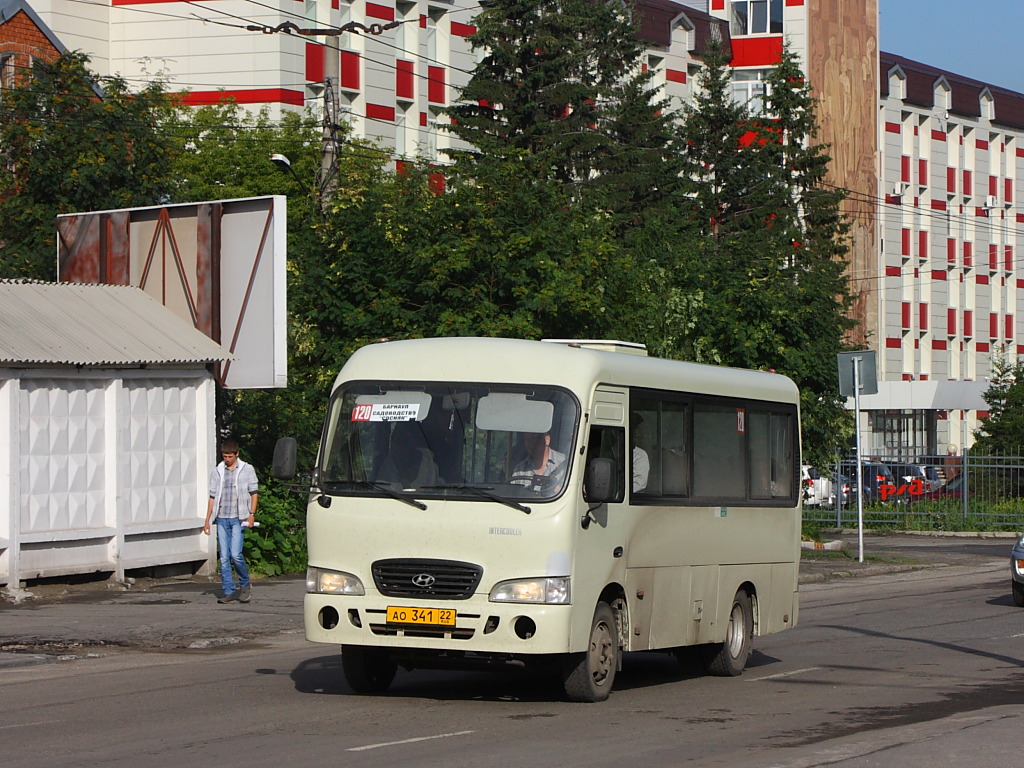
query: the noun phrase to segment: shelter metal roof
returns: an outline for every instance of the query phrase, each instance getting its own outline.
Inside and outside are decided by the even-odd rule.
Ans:
[[[227,360],[233,358],[224,348],[177,316],[137,287],[0,280],[0,365],[24,365],[28,364],[100,366],[131,366],[147,364],[202,364]]]

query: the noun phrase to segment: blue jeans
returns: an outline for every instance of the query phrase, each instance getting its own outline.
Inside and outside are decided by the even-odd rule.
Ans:
[[[238,588],[242,589],[251,586],[247,567],[243,556],[244,530],[241,525],[241,520],[237,518],[217,517],[218,533],[218,545],[220,560],[220,569],[223,593],[228,596],[236,591],[234,579],[232,572],[232,564],[239,580]]]

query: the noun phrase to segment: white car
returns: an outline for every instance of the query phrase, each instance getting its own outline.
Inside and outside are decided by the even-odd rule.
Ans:
[[[803,506],[820,506],[831,503],[830,500],[833,494],[833,483],[830,477],[821,474],[812,466],[804,465],[801,470],[803,494]]]

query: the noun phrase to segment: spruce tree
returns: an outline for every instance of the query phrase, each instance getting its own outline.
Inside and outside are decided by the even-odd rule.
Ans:
[[[679,309],[674,322],[692,330],[685,335],[676,334],[682,355],[739,367],[777,370],[793,378],[803,390],[805,448],[818,464],[825,464],[842,439],[847,419],[836,387],[836,353],[843,349],[844,334],[853,324],[847,316],[850,299],[845,277],[846,225],[839,207],[844,196],[825,181],[830,159],[826,147],[817,144],[814,99],[793,55],[787,50],[767,80],[764,114],[751,114],[746,106],[733,102],[728,67],[720,51],[712,50],[705,59],[706,68],[698,78],[699,93],[681,129],[690,177],[695,183],[688,212],[703,235],[676,271],[673,300],[665,305]]]
[[[471,148],[459,156],[455,175],[473,176],[473,165],[528,155],[533,166],[544,168],[543,177],[571,185],[576,199],[614,215],[617,228],[633,226],[671,193],[680,172],[673,144],[673,117],[652,86],[652,74],[641,69],[642,48],[628,7],[618,3],[594,3],[589,0],[509,0],[486,5],[475,20],[477,31],[470,39],[473,46],[486,52],[461,93],[459,103],[446,110],[452,119],[451,131]]]
[[[978,453],[1019,456],[1024,448],[1024,360],[1010,361],[1004,353],[993,358],[990,384],[983,397],[988,406],[988,415],[982,418],[980,426],[975,433],[976,441],[972,449]]]

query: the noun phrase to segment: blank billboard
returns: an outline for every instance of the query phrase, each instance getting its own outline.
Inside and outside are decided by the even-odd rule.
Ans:
[[[114,284],[137,286],[227,349],[233,359],[221,365],[217,378],[227,389],[287,387],[286,324],[286,197],[264,197],[69,214],[58,217],[58,281],[66,282]]]

